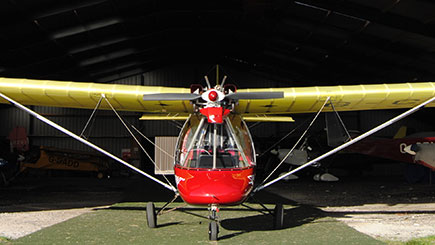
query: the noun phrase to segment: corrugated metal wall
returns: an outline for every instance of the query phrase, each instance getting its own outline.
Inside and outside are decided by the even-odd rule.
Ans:
[[[17,109],[14,107],[10,107],[8,108],[4,108],[0,109],[0,137],[4,138],[2,137],[8,136],[10,131],[15,127],[23,127],[27,129],[28,129],[29,125],[29,120],[30,116],[26,113]]]
[[[109,111],[99,111],[95,120],[86,131],[84,135],[89,136],[90,141],[120,156],[121,148],[130,148],[131,144],[131,140],[128,133],[113,113]],[[90,150],[88,147],[72,139],[35,118],[30,118],[27,128],[32,145],[40,145],[77,150]],[[37,107],[33,109],[60,125],[77,134],[81,133],[91,113],[91,110],[82,110],[59,108],[51,108]],[[128,113],[121,113],[126,121],[138,127],[140,126],[137,119],[139,114],[126,112]]]
[[[177,137],[156,137],[155,140],[156,147],[154,152],[155,156],[155,161],[156,165],[154,171],[155,174],[171,175],[174,174],[174,167],[173,169],[174,161],[174,152],[176,145],[177,141]]]

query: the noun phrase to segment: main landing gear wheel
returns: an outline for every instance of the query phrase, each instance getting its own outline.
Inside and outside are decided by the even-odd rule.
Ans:
[[[155,228],[156,226],[157,220],[156,216],[155,207],[152,201],[147,203],[146,211],[147,215],[147,219],[148,227],[151,228]]]
[[[284,209],[282,204],[276,204],[274,211],[274,229],[281,229],[283,227],[284,221]]]
[[[98,180],[99,179],[103,179],[104,175],[105,176],[103,172],[98,172],[97,175]]]
[[[214,220],[209,223],[209,240],[213,241],[217,241],[218,239],[219,227],[216,221],[215,222]]]
[[[219,209],[217,205],[216,204],[212,204],[209,208],[210,213],[209,217],[210,221],[209,226],[209,240],[212,241],[216,241],[218,240],[219,226],[217,220],[219,220],[218,215]]]

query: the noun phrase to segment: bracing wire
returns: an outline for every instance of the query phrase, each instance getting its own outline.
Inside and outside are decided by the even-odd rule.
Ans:
[[[107,151],[72,132],[52,121],[34,111],[33,111],[3,94],[0,92],[0,97],[8,101],[15,106],[20,109],[26,112],[35,117],[39,120],[45,123],[67,135],[84,144],[94,149],[120,163],[152,180],[175,193],[178,193],[177,189],[171,185],[165,183],[143,171],[128,163],[116,156]]]
[[[174,156],[166,151],[162,148],[160,147],[152,141],[147,137],[133,125],[131,124],[129,125],[140,135],[155,147],[165,154],[173,159],[174,159]]]
[[[155,168],[157,168],[160,172],[160,169],[152,158],[142,145],[137,138],[133,133],[125,122],[112,105],[106,97],[104,96],[105,101],[106,101],[123,125],[130,134],[141,149],[146,155],[153,164]],[[163,177],[169,185],[175,188],[165,175],[163,175]]]
[[[305,136],[308,131],[312,126],[313,124],[317,119],[320,114],[323,110],[325,106],[328,102],[330,99],[330,97],[327,97],[327,98],[322,106],[319,110],[316,115],[310,123],[307,128],[303,133],[298,140],[286,155],[274,169],[262,182],[260,185],[263,185],[276,171],[291,154],[300,142]]]
[[[78,136],[85,138],[85,139],[89,138],[87,136],[86,138],[84,134],[88,126],[92,120],[96,112],[100,106],[101,102],[103,98],[102,96],[101,96],[89,118],[84,127],[80,135]]]
[[[257,186],[252,192],[255,193],[283,179],[290,175],[295,173],[337,152],[366,138],[371,135],[400,120],[408,116],[427,105],[427,104],[431,103],[435,101],[435,97],[433,97],[412,108],[385,122],[372,129],[349,141],[315,158],[277,178],[268,182],[268,183]]]

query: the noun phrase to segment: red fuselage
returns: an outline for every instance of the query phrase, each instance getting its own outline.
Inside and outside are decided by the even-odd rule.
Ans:
[[[247,126],[240,115],[228,115],[229,111],[220,107],[208,107],[201,109],[201,114],[192,114],[186,122],[180,133],[175,152],[175,165],[174,170],[178,192],[185,202],[194,205],[238,205],[246,199],[253,188],[255,173],[255,149]]]
[[[183,168],[179,166],[175,166],[175,173],[177,185],[180,195],[186,203],[194,205],[208,205],[212,204],[225,205],[236,205],[241,203],[245,200],[252,189],[254,180],[254,167],[250,167],[234,169],[219,169]]]

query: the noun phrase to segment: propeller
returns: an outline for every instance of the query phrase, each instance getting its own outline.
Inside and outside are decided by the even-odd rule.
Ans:
[[[225,98],[228,99],[232,100],[249,99],[276,99],[283,98],[284,96],[284,92],[237,92],[235,93],[231,93],[226,95]]]
[[[179,101],[186,100],[193,101],[201,98],[207,102],[218,102],[224,100],[232,100],[234,101],[248,99],[248,100],[263,99],[278,99],[284,97],[284,92],[236,92],[237,90],[236,86],[231,84],[224,85],[227,78],[225,75],[221,84],[222,85],[216,85],[213,89],[211,86],[207,76],[204,76],[205,80],[207,84],[207,88],[205,88],[198,84],[191,84],[191,93],[169,93],[151,94],[147,94],[143,95],[143,101]]]
[[[195,100],[201,98],[201,95],[193,93],[162,93],[158,94],[147,94],[143,95],[143,101],[166,101],[187,100]],[[233,100],[254,99],[278,99],[284,97],[284,92],[235,92],[237,93],[232,93],[225,95],[225,99]]]
[[[187,100],[195,100],[200,98],[202,96],[201,95],[193,93],[161,93],[157,94],[147,94],[143,95],[143,100],[146,101],[168,101]]]
[[[149,94],[143,95],[143,101],[166,101],[187,100],[195,100],[201,98],[201,95],[194,93],[162,93],[158,94]],[[278,99],[284,97],[284,92],[235,92],[237,93],[232,93],[225,95],[225,99],[233,100],[254,99]]]

